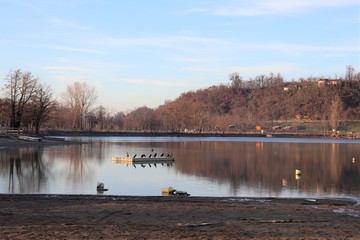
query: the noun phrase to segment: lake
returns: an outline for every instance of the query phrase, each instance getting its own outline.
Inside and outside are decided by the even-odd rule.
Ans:
[[[4,148],[0,150],[0,193],[89,194],[156,196],[162,195],[161,189],[170,186],[178,190],[187,192],[193,196],[259,197],[347,197],[360,199],[360,140],[346,140],[287,138],[206,137],[202,138],[182,137],[87,137],[75,138],[66,139],[76,139],[88,142],[84,144],[44,147]],[[127,152],[131,156],[145,154],[172,154],[175,158],[174,164],[147,164],[139,165],[112,163],[112,156],[126,156]],[[103,182],[109,190],[99,194],[96,189],[97,182]],[[295,174],[296,169],[301,170],[301,177]]]

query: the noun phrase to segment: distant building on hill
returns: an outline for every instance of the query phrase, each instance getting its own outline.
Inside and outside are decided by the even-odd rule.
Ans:
[[[341,83],[340,79],[319,79],[317,82],[318,87],[329,86],[340,86],[340,82]]]

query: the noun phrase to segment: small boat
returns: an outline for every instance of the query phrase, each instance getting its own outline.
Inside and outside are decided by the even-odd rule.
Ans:
[[[150,157],[152,158],[146,157],[112,157],[112,163],[117,164],[117,163],[124,164],[147,164],[168,163],[172,163],[175,161],[174,157],[170,156],[165,156],[167,157]]]

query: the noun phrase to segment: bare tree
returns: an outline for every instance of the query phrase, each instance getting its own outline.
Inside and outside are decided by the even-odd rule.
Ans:
[[[0,125],[3,126],[8,126],[9,124],[10,117],[9,113],[9,109],[10,105],[8,102],[10,102],[6,99],[0,99]]]
[[[79,83],[81,82],[76,82],[73,84],[67,86],[66,91],[62,95],[63,100],[69,105],[73,112],[74,120],[73,124],[74,128],[78,128],[83,129],[84,118],[89,111],[91,107],[95,102],[98,98],[97,93],[95,88],[90,86],[85,82]]]
[[[101,107],[100,105],[96,111],[96,115],[99,126],[100,125],[99,127],[102,131],[105,127],[106,113],[106,109],[101,104]]]
[[[23,113],[26,105],[32,98],[35,94],[37,89],[36,90],[38,80],[39,79],[35,77],[29,72],[22,73],[20,69],[10,72],[6,78],[7,82],[5,86],[6,94],[10,101],[10,127],[15,128],[20,128],[22,121]]]
[[[34,109],[33,108],[34,118],[35,132],[38,133],[41,125],[43,123],[47,120],[53,108],[55,103],[53,100],[53,94],[52,89],[48,86],[39,85],[37,89],[36,94],[33,99],[33,103]]]
[[[343,104],[341,99],[339,96],[335,96],[335,97],[330,106],[330,110],[329,121],[331,128],[336,130],[340,122],[342,116],[343,108]]]

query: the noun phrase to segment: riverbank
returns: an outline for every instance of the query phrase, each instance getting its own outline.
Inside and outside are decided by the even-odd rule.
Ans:
[[[251,239],[360,239],[360,205],[351,200],[345,199],[290,199],[268,198],[225,198],[203,197],[150,197],[83,195],[12,195],[2,194],[0,198],[0,234],[3,239]]]
[[[8,136],[2,135],[4,136],[0,136],[0,147],[5,147],[9,148],[16,147],[23,147],[50,146],[59,145],[78,144],[82,142],[76,141],[70,141],[59,138],[45,138],[41,136],[37,136],[41,140],[35,141],[21,139],[19,139],[18,136]]]
[[[116,131],[57,131],[53,130],[51,131],[47,131],[45,135],[52,136],[109,136],[132,137],[257,137],[261,138],[268,137],[282,137],[313,138],[327,138],[323,133],[319,133],[297,132],[298,133],[292,132],[264,133],[256,132],[241,133],[229,132],[210,132],[196,133],[174,132],[138,132]]]
[[[252,133],[189,133],[155,132],[134,132],[112,131],[48,131],[45,133],[34,135],[24,133],[20,135],[33,136],[42,140],[38,141],[20,140],[17,134],[7,135],[0,135],[0,146],[9,147],[43,146],[73,144],[84,143],[79,141],[74,141],[64,140],[64,137],[90,137],[94,136],[107,137],[115,136],[120,137],[191,137],[224,137],[222,138],[231,137],[247,137],[266,138],[270,137],[275,138],[307,138],[318,139],[333,138],[320,133],[274,133],[270,134]],[[348,137],[340,137],[344,139]]]

